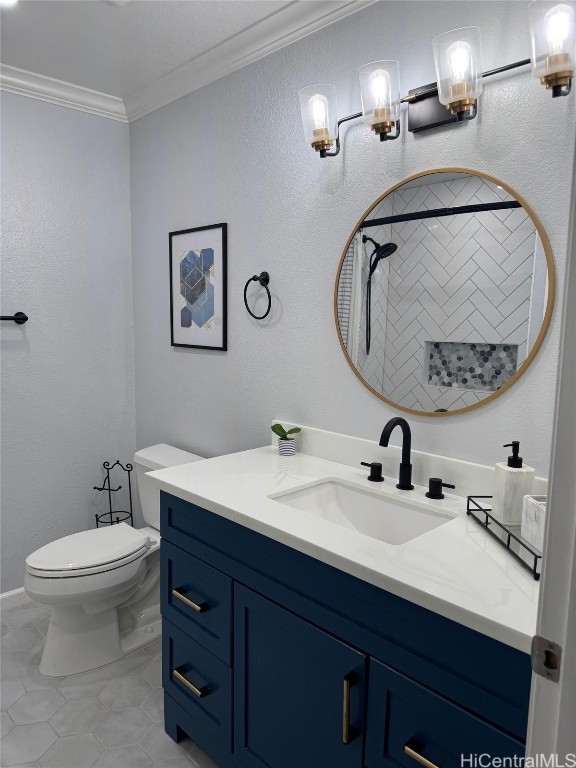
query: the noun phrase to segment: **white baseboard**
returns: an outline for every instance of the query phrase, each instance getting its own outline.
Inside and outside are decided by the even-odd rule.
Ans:
[[[26,594],[24,587],[3,593],[0,593],[0,610],[6,610],[24,605],[33,601]]]

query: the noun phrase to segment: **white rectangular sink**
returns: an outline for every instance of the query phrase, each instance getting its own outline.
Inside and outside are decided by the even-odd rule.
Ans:
[[[384,542],[396,545],[405,543],[453,519],[455,515],[418,501],[366,489],[334,479],[327,479],[311,485],[270,496],[271,499],[317,517],[356,531]]]

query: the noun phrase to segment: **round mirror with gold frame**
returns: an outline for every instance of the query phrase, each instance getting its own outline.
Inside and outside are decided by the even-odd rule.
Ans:
[[[441,168],[416,174],[391,187],[374,202],[357,223],[345,246],[338,269],[334,294],[335,321],[342,350],[356,375],[373,394],[394,407],[409,413],[439,417],[467,412],[494,400],[517,381],[534,359],[550,325],[555,293],[555,269],[550,245],[542,225],[526,201],[507,184],[485,173],[461,168]]]

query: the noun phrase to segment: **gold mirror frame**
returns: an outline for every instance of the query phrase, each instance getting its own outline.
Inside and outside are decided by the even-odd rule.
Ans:
[[[392,407],[414,415],[439,418],[466,413],[481,407],[493,401],[516,383],[529,367],[539,350],[548,331],[551,322],[556,290],[556,272],[550,242],[538,217],[527,201],[509,185],[501,180],[489,174],[468,168],[456,167],[443,167],[419,172],[408,177],[388,189],[367,209],[358,221],[346,243],[338,267],[334,290],[334,315],[337,333],[342,351],[353,372],[364,386],[378,398]],[[417,410],[400,405],[390,400],[369,385],[356,368],[349,356],[340,331],[338,315],[338,287],[344,260],[354,236],[370,212],[387,196],[403,185],[418,178],[439,173],[464,173],[480,177],[502,187],[520,203],[533,222],[542,244],[546,258],[548,274],[548,294],[546,308],[541,328],[534,345],[516,373],[497,390],[480,401],[466,407],[444,412],[430,412]]]

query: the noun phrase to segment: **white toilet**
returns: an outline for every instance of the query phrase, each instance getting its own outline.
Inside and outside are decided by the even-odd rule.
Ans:
[[[58,677],[88,671],[109,663],[156,640],[161,634],[159,579],[160,515],[159,492],[144,473],[163,468],[198,461],[202,458],[163,443],[136,452],[134,460],[143,515],[147,526],[137,530],[123,523],[73,534],[59,539],[33,552],[26,560],[25,591],[32,600],[52,606],[52,610],[40,670],[43,675]]]

